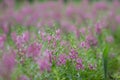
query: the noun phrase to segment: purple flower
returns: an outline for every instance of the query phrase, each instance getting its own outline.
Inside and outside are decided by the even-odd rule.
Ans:
[[[86,34],[86,29],[87,28],[84,27],[80,28],[80,33],[84,34],[82,35]]]
[[[95,26],[95,30],[97,34],[101,34],[102,31],[101,28],[102,25],[100,23],[96,23]]]
[[[112,43],[114,40],[113,36],[107,36],[106,39],[107,42]]]
[[[108,9],[108,5],[104,2],[97,2],[94,7],[98,10],[104,10]]]
[[[10,8],[12,8],[14,6],[14,2],[16,1],[12,0],[4,0],[4,3]]]
[[[28,31],[24,32],[22,35],[22,39],[23,37],[24,42],[26,42],[30,39],[30,35]]]
[[[119,15],[117,16],[116,17],[116,22],[120,23],[120,15]]]
[[[21,80],[29,80],[29,78],[27,76],[23,75],[18,79]]]
[[[97,39],[92,35],[87,35],[86,38],[86,43],[90,46],[96,46],[97,44]]]
[[[91,70],[95,70],[96,69],[96,65],[89,64],[89,69]]]
[[[54,38],[52,36],[48,35],[47,38],[48,43],[50,43],[50,41]]]
[[[60,36],[61,32],[59,28],[57,31],[56,29],[56,40],[59,40],[60,38]]]
[[[1,35],[0,38],[0,49],[3,49],[5,40],[6,40],[6,35]]]
[[[80,36],[80,31],[77,29],[76,28],[75,33],[78,40]]]
[[[34,43],[30,45],[27,49],[27,56],[30,57],[34,57],[38,56],[42,47],[42,45],[38,43]]]
[[[60,54],[58,58],[57,65],[60,66],[65,64],[66,62],[67,56],[64,54]]]
[[[10,53],[8,54],[9,53],[4,53],[2,57],[2,60],[0,62],[0,75],[2,75],[2,77],[6,79],[10,79],[10,76],[14,68],[16,63],[15,58],[16,57],[15,52]]]
[[[81,58],[77,58],[76,61],[76,68],[77,70],[84,69],[83,62],[82,64],[82,59]]]
[[[9,27],[7,22],[3,22],[2,24],[2,28],[4,32],[4,33],[8,33],[9,31]]]
[[[43,57],[49,61],[51,63],[52,63],[53,53],[53,52],[49,50],[44,50],[46,51],[42,54],[42,58]]]
[[[84,41],[83,40],[80,44],[81,49],[82,48],[85,48],[86,46],[86,42]]]
[[[37,62],[40,68],[40,70],[41,72],[46,71],[50,71],[51,69],[51,64],[48,59],[44,58],[42,58],[37,61]]]
[[[25,32],[21,35],[16,35],[16,33],[14,31],[11,35],[12,39],[16,44],[18,48],[21,48],[24,43],[28,41],[30,37],[29,32],[25,31],[27,32]]]
[[[16,57],[15,52],[11,51],[13,52],[9,54],[4,54],[2,58],[3,63],[6,68],[6,70],[9,69],[7,70],[12,70],[14,67],[16,62],[15,61],[15,55]]]
[[[78,56],[78,52],[77,52],[73,49],[72,49],[69,54],[69,58],[74,59],[76,59]]]
[[[75,9],[74,9],[73,5],[69,5],[66,10],[66,14],[67,16],[72,17],[74,13]]]

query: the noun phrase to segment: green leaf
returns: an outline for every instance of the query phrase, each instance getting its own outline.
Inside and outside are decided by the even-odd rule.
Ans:
[[[104,74],[104,80],[107,80],[107,70],[108,58],[109,46],[107,44],[103,51],[103,62]]]

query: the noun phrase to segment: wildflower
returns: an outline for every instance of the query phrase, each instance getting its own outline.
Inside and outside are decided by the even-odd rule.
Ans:
[[[80,48],[82,48],[89,49],[90,47],[90,46],[86,41],[82,41],[80,44]]]
[[[60,34],[61,32],[59,28],[57,31],[56,29],[56,40],[59,40],[60,38]]]
[[[82,59],[81,58],[77,58],[76,61],[76,68],[77,70],[84,69],[83,62],[82,64]]]
[[[78,56],[78,52],[76,52],[73,48],[69,54],[69,58],[74,59],[76,59]]]
[[[27,76],[23,75],[21,76],[20,76],[19,80],[29,80],[29,78]]]
[[[0,48],[1,50],[4,46],[4,43],[6,39],[6,35],[1,35],[0,38]]]
[[[9,31],[9,27],[7,22],[3,22],[2,24],[2,28],[4,32],[4,33],[8,33]]]
[[[89,64],[89,69],[91,70],[95,70],[96,66],[96,65]]]
[[[67,56],[64,54],[60,54],[58,58],[58,60],[57,65],[60,66],[65,64],[66,62]]]
[[[42,32],[40,33],[42,40],[46,40],[45,35],[46,37],[46,33],[44,32]]]
[[[86,27],[85,29],[84,27],[80,29],[80,33],[82,33],[84,35],[86,32]]]
[[[87,42],[83,41],[80,43],[80,47],[85,48],[86,47],[86,43]]]
[[[117,23],[120,23],[120,15],[119,15],[115,17]]]
[[[95,30],[97,34],[101,34],[101,24],[99,23],[98,22],[95,26]]]
[[[42,45],[37,43],[34,43],[30,45],[27,49],[27,56],[30,57],[34,57],[38,55],[39,54],[42,47]]]
[[[48,35],[47,38],[48,43],[50,43],[51,39],[52,41],[52,36]]]
[[[45,51],[42,55],[46,60],[47,58],[49,62],[52,63],[53,54],[52,56],[52,54],[53,52],[49,50],[45,50]]]
[[[42,58],[37,61],[37,62],[40,68],[40,70],[41,72],[46,71],[50,71],[51,69],[51,64],[48,59],[44,58]]]
[[[107,36],[106,39],[107,42],[112,43],[114,40],[113,36]]]
[[[87,35],[86,38],[86,43],[90,46],[96,46],[97,44],[97,39],[92,35]]]
[[[16,63],[15,60],[15,53],[14,52],[7,54],[8,53],[4,53],[2,57],[2,59],[0,63],[0,75],[2,75],[2,77],[8,80],[9,78],[10,80],[10,76],[12,72],[14,69]]]
[[[29,32],[27,31],[22,34],[22,37],[25,43],[26,42],[29,40],[30,36]]]
[[[16,35],[16,33],[14,31],[11,35],[12,39],[16,44],[18,48],[21,48],[24,43],[28,41],[30,37],[28,32],[24,32],[20,37],[20,35]]]
[[[74,11],[75,11],[73,6],[71,5],[67,7],[66,11],[66,15],[70,17],[72,17],[74,15]]]
[[[77,29],[76,28],[75,33],[78,40],[80,36],[80,31]]]

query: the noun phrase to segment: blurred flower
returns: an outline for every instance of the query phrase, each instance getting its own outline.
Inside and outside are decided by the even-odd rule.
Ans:
[[[76,69],[78,70],[82,69],[83,71],[84,67],[82,61],[82,59],[81,58],[77,58],[76,61]]]
[[[112,43],[114,40],[113,36],[107,36],[106,39],[107,42]]]
[[[84,36],[86,33],[86,29],[87,28],[84,27],[80,28],[80,34],[81,32]]]
[[[6,79],[10,79],[11,74],[14,68],[16,63],[15,59],[16,55],[15,52],[12,51],[12,52],[8,54],[9,53],[4,53],[2,57],[2,60],[0,62],[0,74],[2,78],[3,76],[3,80],[5,78]]]
[[[23,37],[24,42],[28,42],[29,38],[30,40],[30,35],[28,31],[24,32],[22,35],[22,39]]]
[[[66,62],[67,56],[64,54],[60,54],[58,58],[57,65],[60,66],[66,64]]]
[[[96,46],[97,44],[97,39],[92,35],[87,35],[86,37],[86,41],[87,45],[92,46]]]
[[[27,32],[25,32],[21,35],[16,35],[16,33],[15,32],[11,33],[12,40],[15,42],[18,48],[21,48],[24,43],[28,42],[28,41],[30,37],[29,32],[25,31]]]
[[[55,36],[56,40],[58,40],[60,39],[60,36],[61,32],[59,28],[57,31],[56,29],[56,38]]]
[[[39,58],[37,62],[40,68],[40,70],[41,72],[46,71],[50,71],[51,69],[51,64],[48,59],[44,58],[41,58],[40,60]]]
[[[86,48],[87,46],[86,42],[84,41],[83,40],[80,44],[81,49],[82,48]]]
[[[119,23],[120,23],[120,15],[116,16],[116,22]]]
[[[42,47],[42,45],[38,43],[34,43],[30,45],[27,49],[27,56],[30,57],[34,57],[38,56]]]
[[[4,34],[0,36],[0,49],[3,49],[4,48],[4,44],[6,39],[6,34],[5,36]]]
[[[95,70],[96,69],[96,65],[89,64],[89,69],[91,70]]]
[[[78,52],[77,52],[73,49],[72,48],[69,54],[69,58],[74,59],[76,59],[78,56]]]
[[[29,78],[27,76],[23,75],[18,79],[21,80],[29,80]]]
[[[52,36],[48,35],[47,38],[48,43],[50,43],[50,41],[54,38]]]
[[[95,30],[97,34],[101,34],[102,32],[101,26],[102,26],[100,23],[96,23],[95,26]]]

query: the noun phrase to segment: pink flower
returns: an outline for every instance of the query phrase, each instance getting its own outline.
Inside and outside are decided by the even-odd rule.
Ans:
[[[11,35],[12,39],[16,44],[18,48],[21,48],[23,44],[27,42],[28,41],[30,37],[29,32],[25,31],[27,32],[25,32],[21,35],[16,35],[16,33],[14,31]]]
[[[107,36],[106,39],[107,42],[112,43],[114,40],[113,36]]]
[[[3,63],[6,68],[7,71],[8,69],[8,71],[13,69],[15,65],[15,54],[4,54],[2,58]]]
[[[117,23],[120,23],[120,15],[117,15],[115,18]]]
[[[81,28],[80,29],[80,34],[81,32],[84,36],[86,32],[86,28],[84,27],[83,27]]]
[[[4,33],[8,33],[9,31],[9,27],[7,22],[3,22],[2,24],[2,28],[4,32]]]
[[[97,39],[92,35],[87,35],[86,38],[86,43],[90,46],[96,46],[97,44]]]
[[[30,35],[28,31],[24,32],[22,35],[22,39],[23,37],[24,42],[26,42],[30,39]]]
[[[16,1],[12,0],[4,0],[4,2],[8,7],[12,8],[14,6],[14,2]]]
[[[17,38],[16,32],[12,32],[11,35],[12,40],[15,42],[16,42],[16,38]]]
[[[53,37],[49,35],[48,34],[47,39],[48,43],[50,43],[50,41],[51,41]]]
[[[46,51],[42,54],[42,58],[43,57],[49,61],[51,63],[52,63],[53,53],[53,52],[49,50],[44,50]]]
[[[51,64],[48,59],[44,58],[42,58],[37,61],[37,62],[40,68],[40,70],[41,72],[46,71],[50,71],[51,69]]]
[[[77,58],[76,61],[76,68],[77,70],[84,69],[84,67],[82,63],[82,59],[81,58]]]
[[[15,52],[14,52],[7,54],[8,53],[4,53],[2,57],[2,59],[0,63],[0,74],[3,78],[8,79],[10,79],[10,76],[15,66],[16,62],[15,61],[15,56],[16,58]]]
[[[73,48],[69,54],[69,58],[74,59],[76,59],[78,56],[78,52],[76,52]]]
[[[30,45],[27,49],[27,56],[30,57],[34,57],[38,56],[42,47],[42,45],[38,43],[34,43]]]
[[[57,31],[56,29],[56,40],[59,40],[60,38],[60,36],[61,32],[59,28]]]
[[[46,33],[44,32],[42,32],[40,33],[42,40],[46,40]]]
[[[0,38],[0,48],[1,50],[4,46],[4,43],[6,39],[6,35],[1,35]]]
[[[101,34],[102,31],[101,28],[102,25],[100,23],[96,23],[95,28],[95,30],[97,34]]]
[[[80,31],[77,29],[76,28],[75,33],[78,40],[80,36]]]
[[[60,54],[58,58],[57,65],[60,66],[65,64],[66,62],[67,56],[64,54]]]
[[[80,43],[80,47],[85,48],[86,47],[86,43],[87,42],[83,41]]]
[[[23,75],[18,79],[21,80],[29,80],[29,78],[27,76]]]
[[[104,10],[108,9],[108,5],[104,2],[97,2],[94,7],[98,10]]]
[[[66,10],[66,14],[68,17],[72,17],[75,12],[75,10],[73,6],[74,5],[69,5]]]
[[[89,69],[91,70],[95,70],[96,69],[96,65],[89,64]]]

